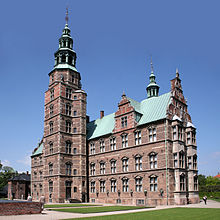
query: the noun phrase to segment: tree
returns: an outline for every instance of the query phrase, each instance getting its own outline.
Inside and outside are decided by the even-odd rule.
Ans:
[[[199,174],[198,176],[198,180],[199,186],[205,186],[206,184],[206,179],[205,175]]]
[[[206,186],[215,186],[220,185],[220,180],[217,178],[211,177],[213,176],[209,176],[207,177],[206,178]]]
[[[0,190],[6,185],[7,185],[9,179],[13,177],[16,173],[15,171],[12,167],[6,166],[2,166],[2,165],[1,163],[0,169],[1,173],[0,171]]]

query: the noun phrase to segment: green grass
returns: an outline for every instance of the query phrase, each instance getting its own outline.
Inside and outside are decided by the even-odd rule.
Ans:
[[[77,203],[74,203],[70,204],[48,204],[43,207],[46,208],[55,208],[70,207],[82,207],[93,206],[97,206],[99,205],[85,204]]]
[[[103,212],[120,211],[127,210],[142,209],[147,207],[133,206],[104,206],[102,207],[98,207],[76,208],[59,209],[49,209],[51,210],[64,212],[77,213],[98,213]]]
[[[219,220],[220,213],[220,209],[199,208],[170,208],[172,209],[167,209],[151,211],[135,212],[137,213],[122,214],[114,215],[84,218],[74,218],[74,220],[81,220],[85,219],[92,220],[146,220],[193,220]]]

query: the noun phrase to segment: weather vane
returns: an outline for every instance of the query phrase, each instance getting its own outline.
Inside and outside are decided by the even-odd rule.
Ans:
[[[152,55],[151,56],[151,64],[150,62],[151,66],[151,71],[153,74],[153,71],[154,73],[153,68]]]
[[[66,24],[68,24],[68,19],[69,21],[68,14],[68,6],[66,9],[66,17],[65,15]]]

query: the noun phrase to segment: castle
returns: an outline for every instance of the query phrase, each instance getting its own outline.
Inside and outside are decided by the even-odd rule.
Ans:
[[[156,82],[153,67],[150,76],[150,82],[146,89],[148,98],[139,103],[123,94],[120,101],[116,112],[105,116],[103,111],[100,112],[100,118],[91,122],[86,114],[87,101],[87,93],[81,89],[81,76],[76,67],[76,53],[73,49],[73,42],[67,22],[59,42],[59,48],[55,53],[55,63],[54,68],[49,74],[49,86],[45,94],[44,137],[31,156],[31,191],[33,199],[38,200],[43,193],[47,202],[60,203],[68,201],[73,202],[85,202],[139,205],[165,205],[195,203],[199,203],[198,186],[197,154],[196,137],[196,129],[192,123],[184,96],[178,71],[177,70],[175,78],[171,80],[171,91],[159,96],[159,87]]]

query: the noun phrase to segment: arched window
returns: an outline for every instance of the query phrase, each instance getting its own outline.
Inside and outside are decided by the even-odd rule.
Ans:
[[[71,115],[71,105],[68,103],[66,103],[65,110],[66,115]]]
[[[49,127],[50,131],[49,129],[51,135],[53,132],[53,122],[52,121],[49,123]]]
[[[50,142],[49,145],[49,154],[53,154],[53,142]]]
[[[66,121],[66,131],[67,133],[71,133],[71,121]]]
[[[61,57],[61,63],[65,63],[66,61],[66,56],[63,54]]]

